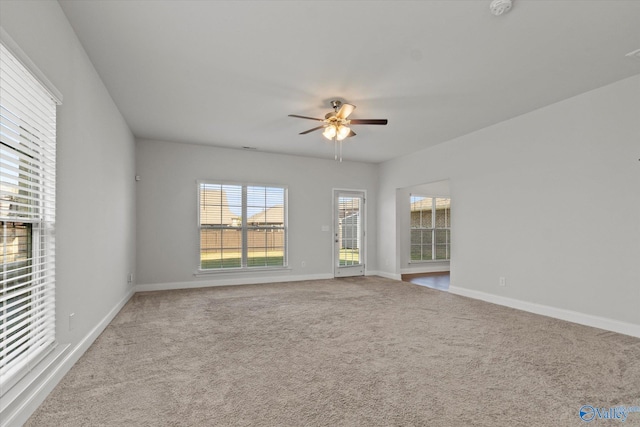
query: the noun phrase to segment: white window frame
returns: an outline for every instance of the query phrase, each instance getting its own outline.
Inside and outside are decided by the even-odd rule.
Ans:
[[[55,198],[56,142],[56,106],[61,104],[62,96],[19,48],[4,30],[0,28],[0,44],[2,65],[0,103],[0,139],[4,158],[0,165],[0,191],[3,202],[0,211],[0,220],[3,224],[22,223],[31,224],[31,249],[27,263],[28,267],[17,267],[17,263],[12,261],[6,242],[2,249],[2,270],[0,274],[0,367],[0,396],[4,395],[39,364],[41,360],[55,348]]]
[[[282,270],[289,269],[288,262],[288,187],[284,185],[257,183],[242,183],[220,180],[197,180],[197,216],[198,238],[198,266],[196,270],[196,275],[271,270]],[[242,203],[241,224],[230,228],[240,230],[242,235],[241,252],[241,265],[237,267],[213,268],[202,268],[202,260],[201,256],[202,242],[202,230],[206,228],[217,229],[219,226],[213,226],[203,227],[201,219],[201,190],[203,185],[218,185],[237,186],[242,188]],[[267,227],[256,225],[249,225],[247,221],[248,220],[247,191],[248,187],[259,187],[279,189],[283,191],[283,201],[284,227]],[[275,229],[282,230],[284,234],[283,239],[283,265],[267,266],[262,265],[252,266],[248,265],[248,232],[252,230],[261,230],[264,229]]]
[[[446,247],[446,251],[447,257],[442,259],[437,259],[437,249],[436,232],[439,230],[447,230],[450,236],[451,231],[451,227],[437,227],[436,219],[437,215],[437,208],[436,203],[437,199],[448,199],[450,205],[451,201],[450,197],[430,196],[415,194],[409,194],[409,204],[412,204],[411,200],[415,197],[418,197],[431,200],[431,221],[432,227],[414,227],[411,223],[411,217],[409,220],[410,224],[409,237],[410,252],[409,253],[409,263],[449,262],[451,255],[451,248],[450,237],[449,238],[449,242]],[[412,232],[416,230],[429,230],[431,233],[431,259],[422,259],[413,260],[412,250],[414,246]],[[449,223],[452,221],[449,217]],[[411,215],[412,211],[409,209]]]

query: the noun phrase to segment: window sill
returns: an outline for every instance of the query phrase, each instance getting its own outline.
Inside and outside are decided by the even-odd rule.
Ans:
[[[214,275],[218,275],[222,276],[227,275],[250,274],[255,272],[256,273],[275,272],[292,271],[292,268],[288,266],[282,267],[260,267],[240,268],[236,268],[213,270],[204,270],[198,269],[194,274],[195,277],[207,276]]]
[[[22,412],[27,404],[27,400],[31,399],[44,388],[49,387],[47,382],[52,381],[57,382],[60,378],[52,380],[64,359],[70,346],[69,344],[59,345],[54,345],[49,352],[35,365],[33,369],[9,389],[5,391],[0,399],[0,419],[2,421],[15,417]]]

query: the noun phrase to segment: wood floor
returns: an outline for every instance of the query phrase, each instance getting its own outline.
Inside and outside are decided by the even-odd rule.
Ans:
[[[422,286],[425,286],[433,289],[444,290],[448,290],[450,283],[450,272],[436,272],[434,273],[403,274],[401,277],[403,279],[401,280]]]

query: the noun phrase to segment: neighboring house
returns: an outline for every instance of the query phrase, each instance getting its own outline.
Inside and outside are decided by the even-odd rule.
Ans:
[[[224,225],[234,227],[241,226],[241,217],[233,213],[229,208],[229,204],[227,198],[227,194],[223,191],[210,189],[206,189],[201,192],[200,209],[200,223],[203,225]]]
[[[238,227],[242,226],[241,216],[235,214],[230,210],[228,201],[227,192],[215,189],[203,189],[200,194],[201,250],[215,257],[221,256],[222,247],[234,254],[242,247],[242,238],[241,233]]]
[[[284,223],[284,205],[276,205],[265,210],[253,215],[247,219],[247,224],[250,226],[275,226],[282,227]]]
[[[0,216],[2,228],[0,236],[0,260],[4,263],[12,263],[18,261],[24,261],[29,258],[28,251],[30,245],[31,225],[22,223],[20,218],[15,215],[16,210],[17,212],[16,202],[20,200],[17,186],[7,185],[0,184],[0,191],[2,194],[0,197]]]
[[[284,205],[276,205],[249,217],[246,224],[250,227],[247,236],[247,243],[249,248],[255,248],[261,250],[264,248],[270,251],[284,250],[285,235],[284,230]]]
[[[8,186],[5,186],[0,183],[0,191],[2,194],[0,197],[0,217],[4,218],[8,217],[14,197],[14,196],[7,193],[12,192],[18,193],[16,191],[11,191],[15,189],[8,188]]]

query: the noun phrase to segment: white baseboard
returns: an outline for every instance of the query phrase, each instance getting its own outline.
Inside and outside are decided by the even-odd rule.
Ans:
[[[69,352],[65,353],[69,345],[59,345],[60,349],[58,353],[54,355],[56,361],[42,371],[40,376],[31,380],[32,386],[23,386],[23,392],[17,394],[10,406],[10,412],[6,414],[2,413],[0,420],[0,427],[22,426],[35,411],[64,376],[94,342],[133,295],[135,291],[131,290],[122,300],[118,302],[100,322]],[[19,383],[13,387],[21,387]]]
[[[149,284],[139,284],[134,287],[135,292],[157,291],[213,287],[258,284],[265,284],[281,282],[288,282],[310,280],[325,280],[334,278],[334,274],[325,273],[323,274],[316,274],[288,276],[274,276],[252,277],[244,276],[240,278],[235,277],[219,277],[206,280],[198,280],[182,282],[172,282]],[[371,271],[367,270],[365,276],[379,276],[395,280],[401,280],[401,275],[382,272],[380,271]]]
[[[220,277],[203,280],[198,280],[182,282],[172,282],[149,284],[139,284],[134,287],[135,292],[161,291],[168,290],[190,289],[210,287],[231,286],[239,285],[262,284],[311,280],[325,280],[334,278],[334,274],[316,274],[288,276],[274,276],[252,277],[244,276],[240,278],[224,277]],[[401,275],[382,272],[380,271],[371,271],[367,270],[365,276],[379,276],[395,280],[401,280]]]
[[[575,323],[632,336],[640,338],[640,325],[587,314],[559,308],[529,302],[487,293],[454,286],[449,286],[449,292],[455,294],[529,312]]]
[[[246,276],[233,278],[227,277],[221,277],[204,280],[198,280],[183,282],[173,282],[149,284],[137,284],[134,288],[135,292],[157,291],[212,287],[241,285],[258,284],[312,280],[320,280],[334,278],[333,274],[310,274],[308,275],[267,276],[251,277]]]

